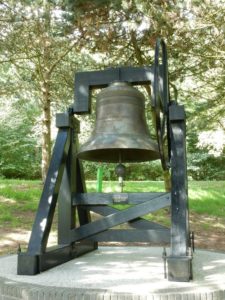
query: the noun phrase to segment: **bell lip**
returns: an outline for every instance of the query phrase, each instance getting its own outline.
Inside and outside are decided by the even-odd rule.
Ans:
[[[104,135],[92,136],[88,141],[81,146],[77,154],[77,158],[90,161],[109,162],[119,162],[119,153],[122,153],[122,162],[136,162],[149,161],[153,160],[160,159],[160,154],[158,146],[156,142],[145,136],[124,135],[120,136],[114,134],[108,135],[110,134]]]
[[[99,149],[89,150],[81,152],[78,152],[77,157],[79,159],[87,161],[111,163],[138,163],[142,162],[153,161],[161,158],[159,152],[156,152],[152,150],[140,149],[115,148],[106,148],[104,149]],[[126,151],[131,151],[132,155],[128,156]],[[126,155],[123,155],[123,150],[125,150],[126,154]],[[135,152],[140,155],[133,155],[134,152]],[[121,156],[121,152],[122,154],[122,159]]]
[[[98,132],[94,134],[84,143],[84,144],[80,146],[79,152],[87,150],[108,149],[133,149],[152,150],[158,152],[159,152],[159,148],[157,142],[153,140],[146,134],[142,135],[136,134],[113,134],[108,133],[106,134]]]

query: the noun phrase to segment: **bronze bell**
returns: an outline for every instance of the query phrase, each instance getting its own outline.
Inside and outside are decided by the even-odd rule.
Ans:
[[[95,128],[90,138],[81,147],[78,153],[78,158],[91,161],[108,162],[140,162],[154,160],[159,158],[159,152],[157,144],[151,139],[145,116],[145,99],[141,92],[125,82],[116,82],[111,84],[97,95],[96,110],[96,123]]]

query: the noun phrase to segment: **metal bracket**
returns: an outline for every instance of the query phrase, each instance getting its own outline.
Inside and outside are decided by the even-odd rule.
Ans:
[[[124,81],[128,82],[133,85],[137,85],[152,84],[154,80],[153,66],[149,67],[128,67],[112,68],[104,70],[99,71],[79,72],[75,74],[75,98],[73,108],[73,113],[78,114],[91,114],[91,90],[105,87],[112,82],[117,81]]]
[[[68,113],[57,113],[56,116],[56,127],[59,128],[73,128],[77,134],[78,133],[80,132],[80,124],[79,120],[73,117]]]
[[[128,204],[128,194],[124,193],[116,193],[118,194],[113,194],[113,198],[112,196],[113,202],[115,204]]]
[[[167,261],[167,254],[166,249],[164,246],[162,255],[164,266],[164,277],[166,280],[167,276],[167,265],[166,267]]]
[[[171,281],[182,282],[186,282],[190,281],[193,277],[192,270],[192,256],[169,256],[168,258],[167,256],[168,274],[168,280]]]
[[[195,236],[193,230],[190,234],[190,245],[192,253],[195,252]]]

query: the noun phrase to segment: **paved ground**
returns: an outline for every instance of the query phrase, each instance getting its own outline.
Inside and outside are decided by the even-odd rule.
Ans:
[[[140,299],[145,296],[143,299],[201,299],[208,300],[216,299],[220,300],[225,299],[225,253],[221,253],[199,250],[195,251],[193,263],[194,280],[187,283],[168,282],[163,276],[162,248],[155,247],[100,247],[99,249],[76,259],[35,276],[20,276],[16,275],[16,255],[0,257],[0,277],[4,284],[11,283],[24,284],[30,287],[38,285],[43,292],[45,287],[55,287],[55,293],[59,287],[61,292],[69,291],[73,293],[83,291],[104,294],[104,298],[81,298],[84,299],[115,299],[105,297],[111,295],[118,295],[117,299]],[[178,298],[174,295],[183,295],[182,298]],[[125,298],[118,298],[121,294]],[[11,298],[14,299],[24,299],[22,298]],[[68,299],[65,297],[58,299]]]

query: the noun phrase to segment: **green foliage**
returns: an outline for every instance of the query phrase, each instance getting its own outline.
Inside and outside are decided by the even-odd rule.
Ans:
[[[195,180],[225,180],[225,156],[223,153],[216,156],[210,153],[210,147],[200,147],[198,144],[197,128],[193,127],[188,131],[187,148],[187,157],[188,163],[187,161],[188,174],[189,178]]]
[[[187,168],[188,172],[188,178],[192,180],[225,180],[225,157],[222,156],[216,157],[206,152],[199,150],[195,152],[188,154]],[[125,164],[126,168],[126,173],[125,180],[132,180],[142,181],[151,180],[163,180],[163,175],[160,161],[153,161],[155,162],[136,164]],[[89,162],[84,162],[85,179],[90,180],[96,180],[97,174],[98,164]],[[117,180],[116,176],[115,171],[116,164],[108,164],[104,163],[100,165],[103,167],[103,180]]]
[[[129,65],[136,66],[153,64],[155,42],[157,37],[163,37],[168,45],[169,69],[171,86],[177,86],[179,93],[178,100],[186,105],[188,128],[196,133],[195,138],[190,137],[188,143],[189,162],[188,167],[189,176],[194,179],[224,179],[224,151],[218,158],[209,154],[209,149],[200,149],[197,144],[198,136],[201,131],[218,128],[224,131],[225,110],[224,105],[224,17],[225,9],[221,1],[196,1],[189,3],[178,1],[146,1],[142,0],[128,1],[114,0],[74,1],[70,0],[32,1],[1,1],[0,12],[2,16],[0,38],[0,112],[6,110],[2,102],[12,103],[12,111],[20,111],[17,115],[10,114],[0,122],[0,176],[33,177],[40,176],[40,137],[42,132],[42,140],[48,126],[49,133],[42,145],[43,152],[50,148],[51,117],[59,110],[64,110],[73,102],[74,80],[74,72],[79,71],[100,69],[114,66]],[[127,165],[127,179],[143,180],[162,179],[160,164],[156,162],[149,164]],[[98,166],[85,162],[87,178],[95,179]],[[115,179],[114,165],[104,165],[105,179]],[[39,134],[34,136],[34,125],[38,125]],[[49,109],[49,120],[41,114]],[[34,107],[35,117],[29,112]],[[40,126],[41,122],[47,126],[45,128]]]
[[[127,180],[138,180],[136,181],[143,180],[163,180],[162,168],[161,167],[161,163],[158,159],[158,161],[155,161],[143,163],[129,164],[129,166],[127,168],[127,174],[126,176]]]
[[[125,180],[163,180],[163,177],[161,165],[160,161],[152,161],[154,162],[140,163],[136,163],[124,164],[126,168],[126,171]],[[103,180],[117,180],[117,175],[116,177],[115,170],[116,164],[108,163],[104,163],[98,164],[90,162],[85,161],[84,164],[85,178],[88,180],[96,180],[98,166],[102,166],[103,170]]]
[[[8,126],[1,127],[0,132],[0,150],[1,154],[0,163],[0,175],[9,178],[31,178],[29,179],[40,177],[40,151],[37,147],[35,138],[29,137],[30,131],[29,129],[22,125],[19,126],[12,128]]]
[[[37,140],[37,135],[34,129],[34,124],[37,112],[34,105],[30,103],[27,106],[27,102],[22,99],[18,100],[12,98],[10,103],[5,103],[1,105],[2,111],[1,113],[2,117],[0,121],[0,176],[11,178],[40,178],[40,147]]]
[[[193,179],[194,180],[225,180],[225,157],[222,156],[216,157],[206,152],[199,151],[199,154],[198,152],[188,155],[188,172],[189,178]]]

